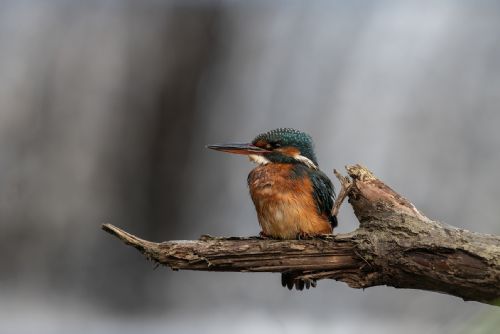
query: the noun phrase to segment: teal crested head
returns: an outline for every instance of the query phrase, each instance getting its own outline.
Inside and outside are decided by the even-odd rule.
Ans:
[[[264,165],[270,163],[300,163],[314,169],[318,168],[317,160],[314,151],[314,145],[311,136],[304,132],[295,129],[287,128],[278,128],[258,135],[251,143],[245,144],[234,144],[208,145],[207,147],[212,149],[230,153],[241,154],[247,155],[254,162]]]

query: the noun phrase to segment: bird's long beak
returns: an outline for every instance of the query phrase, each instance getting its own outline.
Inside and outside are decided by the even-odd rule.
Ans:
[[[265,149],[260,148],[252,144],[246,143],[247,144],[235,143],[230,144],[222,144],[206,145],[207,148],[219,151],[236,154],[249,155],[253,154],[258,155],[263,155],[261,154],[272,152]]]

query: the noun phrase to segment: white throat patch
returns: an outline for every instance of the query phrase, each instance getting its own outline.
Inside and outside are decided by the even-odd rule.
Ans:
[[[307,166],[313,169],[317,170],[318,168],[314,163],[313,161],[312,161],[308,158],[299,154],[298,154],[293,157],[294,159],[303,163]]]
[[[251,154],[247,156],[251,159],[249,160],[259,165],[265,165],[271,162],[270,161],[270,160],[261,155],[257,155]]]

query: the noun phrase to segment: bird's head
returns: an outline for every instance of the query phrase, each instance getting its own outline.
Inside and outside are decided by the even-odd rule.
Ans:
[[[262,165],[270,163],[301,163],[311,168],[317,169],[318,165],[316,157],[314,153],[312,137],[305,133],[291,128],[279,128],[259,135],[250,143],[240,144],[241,143],[227,144],[207,145],[208,148],[220,151],[237,154],[241,154],[249,156],[250,160]]]

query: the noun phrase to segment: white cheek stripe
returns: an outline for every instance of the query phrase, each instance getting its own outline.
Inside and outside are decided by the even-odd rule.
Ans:
[[[249,156],[250,161],[260,165],[265,165],[270,163],[270,160],[261,155],[257,155],[251,154]],[[316,170],[319,168],[308,158],[299,154],[293,157],[294,159],[303,163],[307,166]]]
[[[303,163],[309,167],[314,169],[318,169],[318,167],[308,158],[299,154],[294,156],[294,159]]]
[[[254,162],[260,165],[265,165],[269,163],[271,161],[261,155],[257,155],[251,154],[249,156],[250,161]]]

